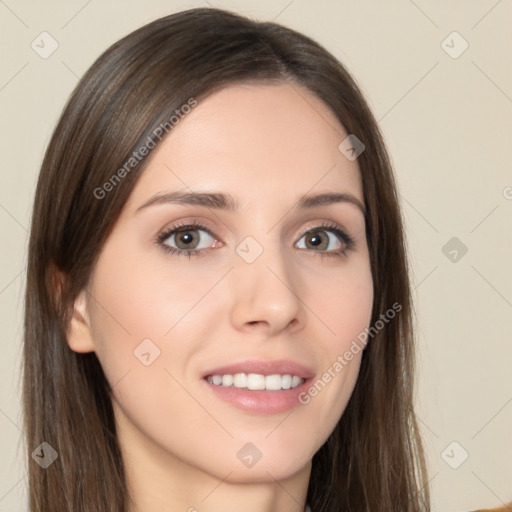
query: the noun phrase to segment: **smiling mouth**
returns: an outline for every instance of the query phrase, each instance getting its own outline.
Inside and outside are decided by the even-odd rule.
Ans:
[[[206,376],[206,380],[211,384],[222,387],[232,387],[241,389],[245,389],[253,391],[277,391],[295,388],[303,384],[306,380],[296,375],[286,374],[278,374],[266,375],[254,373],[236,373],[234,374],[226,374],[220,375],[218,374]]]

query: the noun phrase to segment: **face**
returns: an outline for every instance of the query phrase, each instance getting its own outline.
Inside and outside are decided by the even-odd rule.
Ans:
[[[102,251],[87,288],[75,302],[77,313],[68,340],[73,351],[95,351],[113,389],[112,398],[120,439],[133,457],[150,457],[156,465],[195,469],[231,482],[266,481],[285,478],[308,466],[341,417],[355,385],[362,351],[353,350],[353,341],[370,323],[373,296],[372,283],[365,229],[363,193],[357,160],[351,161],[337,148],[348,135],[327,107],[309,91],[296,85],[231,85],[198,103],[154,150]],[[303,200],[321,194],[339,194],[336,200]]]

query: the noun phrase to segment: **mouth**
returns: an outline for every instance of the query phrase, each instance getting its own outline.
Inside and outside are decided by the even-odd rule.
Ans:
[[[301,404],[298,397],[305,391],[315,374],[311,369],[291,361],[247,361],[209,370],[202,375],[202,380],[215,397],[237,408],[250,413],[262,415],[275,414],[289,410]]]
[[[234,374],[226,374],[222,375],[218,374],[213,375],[209,375],[205,378],[209,383],[217,386],[228,387],[232,387],[240,389],[245,389],[253,391],[277,391],[295,388],[304,383],[306,379],[296,375],[286,374],[278,374],[266,375],[254,373],[236,373]]]

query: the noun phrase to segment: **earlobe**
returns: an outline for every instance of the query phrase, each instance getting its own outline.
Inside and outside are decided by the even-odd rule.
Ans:
[[[69,346],[73,351],[81,353],[93,352],[95,350],[91,327],[90,326],[88,311],[87,292],[83,289],[74,301],[72,313],[67,331],[67,341]]]

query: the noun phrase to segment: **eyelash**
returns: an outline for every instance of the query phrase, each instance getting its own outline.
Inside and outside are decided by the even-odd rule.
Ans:
[[[176,233],[189,230],[203,230],[216,239],[217,239],[208,227],[197,221],[192,221],[174,225],[170,228],[158,234],[155,241],[166,253],[178,256],[185,256],[189,257],[196,256],[202,256],[206,249],[182,250],[171,247],[164,243],[169,237]],[[324,231],[331,231],[345,245],[340,249],[325,252],[319,251],[311,251],[318,252],[321,258],[326,257],[345,257],[347,253],[354,249],[355,244],[355,240],[335,223],[326,222],[308,229],[302,232],[299,239],[311,232]]]

